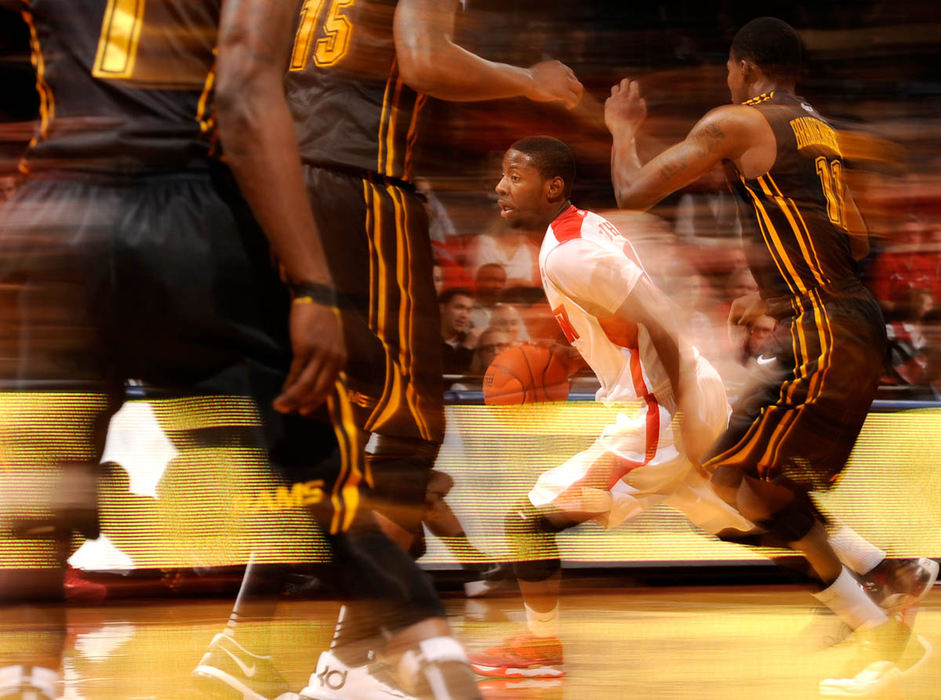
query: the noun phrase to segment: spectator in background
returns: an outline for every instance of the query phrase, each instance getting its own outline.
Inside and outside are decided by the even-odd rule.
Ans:
[[[741,225],[738,215],[737,204],[726,183],[724,173],[716,167],[683,192],[677,204],[675,231],[680,238],[722,238],[739,240],[741,236]]]
[[[723,296],[716,311],[716,321],[726,325],[733,300],[758,292],[758,288],[751,271],[746,267],[736,267],[728,276],[725,283]]]
[[[11,199],[16,192],[17,186],[16,176],[11,174],[4,175],[0,175],[0,206]]]
[[[475,275],[475,282],[476,298],[474,307],[471,313],[471,328],[483,330],[489,326],[493,309],[500,300],[501,294],[506,287],[507,281],[507,272],[501,263],[485,263],[478,268]]]
[[[436,262],[433,266],[433,272],[432,270],[434,289],[439,298],[444,289],[444,273],[443,266],[439,263]]]
[[[470,324],[470,314],[474,304],[474,294],[469,288],[455,287],[447,289],[439,295],[439,304],[441,319],[441,331],[444,362],[443,373],[448,374],[463,374],[469,369],[473,353],[473,348],[476,343],[476,336],[469,334]]]
[[[568,345],[552,312],[548,301],[541,287],[516,286],[505,289],[501,298],[502,302],[516,308],[522,319],[523,326],[525,330],[525,340],[534,343],[545,342]]]
[[[914,215],[898,228],[894,239],[886,242],[885,249],[876,256],[868,275],[869,286],[889,322],[909,317],[912,291],[926,290],[934,301],[941,301],[941,282],[938,278],[938,252],[930,249],[927,243],[929,237],[926,223]]]
[[[761,315],[745,326],[745,333],[738,359],[743,366],[747,366],[761,356],[777,324],[775,319],[766,315]]]
[[[542,287],[538,269],[538,247],[533,243],[525,232],[507,228],[501,218],[496,222],[488,232],[475,236],[468,249],[468,267],[471,275],[475,277],[480,267],[489,263],[501,264],[506,272],[507,286]]]
[[[509,336],[511,345],[515,346],[529,341],[530,339],[527,329],[522,316],[516,306],[506,303],[501,302],[495,306],[491,318],[490,328],[502,331]]]
[[[512,347],[511,336],[504,331],[496,328],[489,328],[480,335],[479,341],[474,351],[468,374],[483,376],[495,357],[500,353]]]
[[[923,395],[918,397],[930,400],[941,400],[941,308],[936,308],[927,312],[922,320],[922,334],[925,340],[924,349],[924,372],[923,376],[925,388]]]
[[[886,325],[891,372],[883,379],[883,383],[906,386],[919,386],[927,383],[928,346],[930,333],[927,328],[932,322],[925,320],[930,318],[934,308],[934,301],[930,292],[923,289],[911,289],[904,297],[900,296],[893,304],[894,311]]]

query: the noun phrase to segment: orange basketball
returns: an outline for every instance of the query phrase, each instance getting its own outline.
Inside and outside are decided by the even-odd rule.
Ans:
[[[534,345],[523,345],[509,349],[496,356],[487,370],[483,382],[484,402],[489,405],[506,405],[565,400],[569,395],[568,367],[562,356],[545,347]]]

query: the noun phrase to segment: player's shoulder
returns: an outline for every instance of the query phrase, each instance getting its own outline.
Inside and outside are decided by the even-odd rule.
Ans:
[[[620,236],[618,229],[610,222],[602,216],[594,212],[571,206],[550,224],[549,231],[555,241],[559,244],[578,239],[587,240],[607,239]]]

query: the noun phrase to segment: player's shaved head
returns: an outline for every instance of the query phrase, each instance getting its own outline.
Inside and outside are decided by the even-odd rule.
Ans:
[[[731,46],[731,55],[738,60],[742,59],[752,62],[767,76],[796,81],[800,71],[803,50],[800,37],[794,28],[782,20],[771,17],[761,17],[748,22],[736,33]]]
[[[547,136],[532,136],[518,140],[510,148],[528,156],[532,164],[540,173],[546,179],[557,177],[561,178],[565,184],[563,194],[566,198],[570,196],[576,174],[574,155],[569,147],[559,139]]]

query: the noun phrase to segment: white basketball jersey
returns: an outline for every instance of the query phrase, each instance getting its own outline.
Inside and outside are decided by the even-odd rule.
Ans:
[[[548,228],[541,248],[539,262],[543,285],[553,313],[567,338],[579,351],[596,375],[601,385],[595,397],[601,401],[618,401],[647,398],[652,395],[672,413],[675,404],[668,377],[644,327],[618,319],[616,312],[640,278],[647,275],[631,244],[613,224],[595,213],[578,209],[573,206],[556,218]]]

